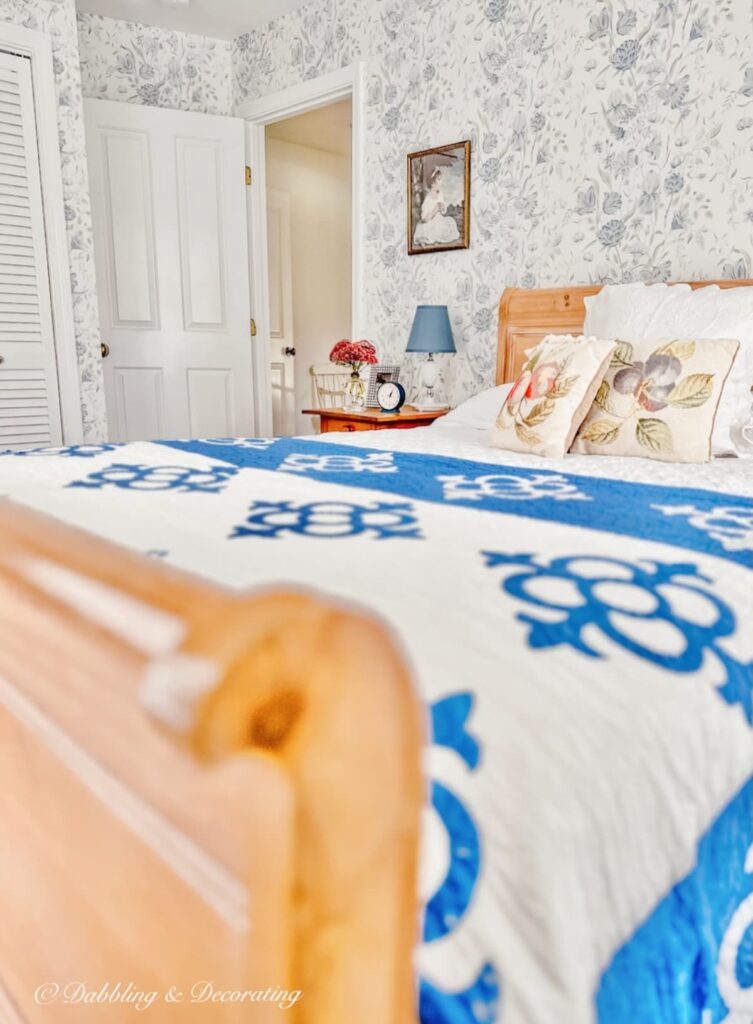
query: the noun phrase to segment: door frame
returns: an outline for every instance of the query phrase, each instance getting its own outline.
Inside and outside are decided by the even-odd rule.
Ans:
[[[277,92],[256,100],[250,100],[236,106],[234,114],[246,121],[247,162],[252,169],[252,184],[249,190],[249,246],[251,302],[257,329],[257,336],[266,339],[269,331],[269,285],[267,251],[266,168],[266,126],[349,97],[352,102],[352,336],[359,337],[361,320],[360,287],[362,265],[361,190],[364,177],[362,113],[362,98],[364,94],[364,62],[357,62],[350,66]],[[253,346],[254,372],[254,391],[257,433],[272,434],[271,379],[266,343]]]
[[[282,315],[283,323],[292,333],[288,336],[274,336],[271,309],[271,299],[272,293],[270,288],[270,332],[269,337],[272,349],[278,348],[281,343],[295,345],[295,336],[293,326],[292,250],[291,233],[291,197],[288,191],[267,187],[267,224],[269,232],[269,211],[276,203],[280,214],[281,240],[283,263],[292,270],[287,280],[281,281],[281,297],[283,308]],[[283,419],[289,414],[286,425],[292,428],[291,433],[296,434],[295,423],[296,418],[295,397],[295,363],[293,368],[292,408],[286,409],[285,405],[287,397],[285,385],[285,368],[288,364],[284,356],[280,364],[282,368],[281,393]],[[270,360],[268,354],[268,366],[274,367],[275,359]]]
[[[68,239],[64,207],[64,194],[59,143],[58,108],[55,86],[52,42],[49,34],[4,23],[0,24],[0,49],[29,59],[31,67],[47,256],[48,274],[53,321],[53,342],[55,351],[62,432],[64,444],[78,444],[83,440],[83,425],[72,294]]]

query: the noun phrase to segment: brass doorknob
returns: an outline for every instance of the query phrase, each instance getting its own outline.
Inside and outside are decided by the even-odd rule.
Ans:
[[[103,359],[107,358],[110,353],[110,348],[108,344],[103,342],[101,345],[101,355]]]

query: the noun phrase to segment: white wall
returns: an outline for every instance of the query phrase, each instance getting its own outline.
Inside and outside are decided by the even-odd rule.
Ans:
[[[267,183],[269,187],[290,193],[291,200],[291,244],[293,256],[293,312],[296,365],[295,400],[297,433],[312,433],[313,427],[310,417],[301,417],[300,410],[311,405],[308,368],[313,363],[326,362],[333,344],[341,338],[351,336],[351,157],[267,138]]]

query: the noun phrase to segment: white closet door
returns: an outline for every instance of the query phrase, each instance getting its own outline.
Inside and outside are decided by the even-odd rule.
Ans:
[[[91,99],[84,101],[102,338],[111,351],[103,363],[110,439],[120,441],[167,438],[248,436],[253,433],[253,374],[249,295],[244,158],[244,124],[240,119]]]
[[[62,443],[62,436],[39,162],[30,60],[0,51],[0,448],[27,448]]]

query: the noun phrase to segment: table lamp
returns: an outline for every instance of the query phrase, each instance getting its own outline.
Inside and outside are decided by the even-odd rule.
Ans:
[[[437,365],[434,360],[434,353],[455,353],[456,349],[447,306],[443,305],[418,305],[406,350],[409,353],[427,353],[429,358],[422,365],[420,378],[421,394],[414,406],[421,410],[428,410],[444,408],[443,404],[438,404],[434,394],[438,374]]]

